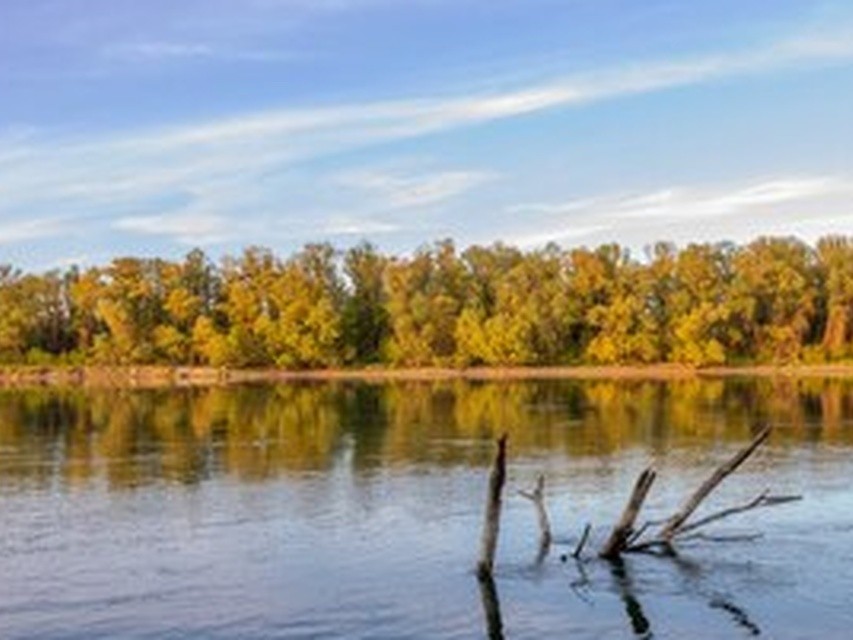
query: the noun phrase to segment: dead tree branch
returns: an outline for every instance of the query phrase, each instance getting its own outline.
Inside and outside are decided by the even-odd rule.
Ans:
[[[754,499],[745,504],[721,510],[704,517],[688,525],[682,526],[678,533],[679,536],[698,529],[719,520],[755,509],[789,503],[790,502],[801,500],[802,496],[797,495],[785,496],[773,496],[769,495],[769,490],[765,490]]]
[[[592,529],[592,525],[588,522],[585,527],[581,537],[572,554],[573,559],[579,559],[584,548],[589,538]]]
[[[489,482],[486,507],[481,542],[480,558],[477,567],[477,573],[481,580],[492,576],[499,531],[501,507],[501,497],[506,478],[506,451],[507,435],[503,434],[497,441],[497,446],[495,456],[489,478]]]
[[[610,559],[618,558],[627,546],[627,542],[633,532],[635,522],[651,487],[656,477],[656,473],[651,467],[644,470],[638,478],[620,519],[616,525],[607,541],[599,553],[600,557]]]
[[[771,427],[766,427],[749,444],[730,459],[716,469],[714,473],[692,494],[679,511],[674,514],[664,525],[659,534],[658,538],[668,542],[674,538],[684,526],[689,517],[693,514],[702,502],[724,479],[738,468],[770,435]]]
[[[519,494],[533,503],[536,509],[540,532],[539,546],[541,551],[546,552],[550,546],[552,539],[552,535],[549,518],[547,512],[544,501],[544,491],[545,479],[544,475],[540,474],[537,479],[536,488],[531,492],[523,491],[519,491]]]

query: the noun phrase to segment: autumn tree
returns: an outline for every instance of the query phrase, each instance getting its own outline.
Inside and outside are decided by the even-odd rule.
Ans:
[[[734,273],[730,296],[731,309],[743,324],[745,336],[744,346],[746,355],[762,360],[778,362],[798,361],[812,330],[818,301],[818,283],[814,251],[801,241],[791,238],[762,238],[737,251],[733,263]]]
[[[821,339],[821,346],[827,358],[836,359],[853,355],[850,344],[853,339],[853,240],[846,237],[832,236],[821,239],[817,245],[817,253],[823,284],[826,320]]]
[[[580,253],[575,257],[584,267],[576,272],[574,283],[576,289],[589,300],[584,317],[588,326],[594,334],[585,348],[585,357],[594,363],[607,364],[646,363],[656,361],[660,356],[654,315],[648,303],[651,295],[653,285],[642,266],[631,260],[629,251],[614,244],[600,247],[591,255]]]
[[[728,245],[691,244],[676,255],[673,272],[674,282],[668,301],[670,319],[667,329],[667,338],[671,361],[699,366],[724,364],[728,351],[744,344],[736,323],[730,322],[735,317],[728,299],[728,291],[731,281],[731,257],[732,247]]]
[[[252,247],[215,265],[198,249],[178,261],[123,256],[104,266],[27,275],[10,266],[0,267],[0,362],[17,364],[86,363],[121,365],[151,363],[249,367],[315,368],[377,363],[411,366],[429,366],[683,363],[700,367],[724,363],[841,360],[853,356],[853,238],[827,237],[813,248],[792,238],[763,238],[741,248],[730,244],[692,244],[678,251],[672,244],[657,243],[639,260],[618,244],[564,251],[555,245],[527,252],[501,244],[471,247],[459,254],[450,240],[426,246],[407,257],[385,256],[366,243],[340,254],[327,244],[310,245],[284,259],[265,248]]]
[[[420,249],[412,258],[393,260],[386,268],[385,287],[387,298],[386,308],[390,317],[391,335],[388,346],[388,359],[392,364],[415,366],[443,364],[451,362],[456,352],[456,326],[467,290],[467,275],[451,241],[443,241],[433,246]]]

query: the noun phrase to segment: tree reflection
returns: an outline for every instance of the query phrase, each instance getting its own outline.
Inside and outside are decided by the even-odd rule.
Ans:
[[[853,430],[845,428],[853,419],[853,381],[839,379],[815,380],[730,379],[664,382],[636,381],[466,382],[462,381],[373,383],[345,382],[147,390],[115,389],[7,389],[0,392],[0,477],[42,486],[58,483],[71,486],[102,478],[114,490],[157,481],[196,483],[216,474],[229,474],[246,481],[262,481],[283,474],[327,471],[344,463],[358,476],[383,467],[426,465],[437,467],[488,465],[490,448],[482,444],[507,431],[517,455],[551,452],[571,457],[611,455],[638,445],[662,453],[702,442],[745,441],[757,419],[788,426],[774,434],[774,442],[783,447],[817,439],[841,447],[853,445]],[[345,446],[351,448],[352,455],[339,456]]]

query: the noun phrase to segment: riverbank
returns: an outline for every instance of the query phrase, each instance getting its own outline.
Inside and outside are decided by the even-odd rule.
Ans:
[[[0,386],[8,387],[31,386],[81,386],[150,387],[227,385],[247,383],[301,381],[422,381],[467,380],[477,381],[570,379],[585,380],[681,380],[698,378],[751,377],[826,378],[853,377],[853,364],[817,365],[757,365],[698,368],[682,365],[661,364],[636,366],[485,367],[463,368],[375,368],[293,371],[274,369],[233,369],[202,367],[136,366],[114,367],[76,367],[14,366],[0,367]]]

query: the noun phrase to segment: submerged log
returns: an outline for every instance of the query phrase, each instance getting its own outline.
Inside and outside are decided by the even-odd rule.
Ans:
[[[742,449],[731,458],[717,468],[711,476],[692,494],[679,511],[666,521],[658,535],[661,540],[669,542],[682,530],[686,522],[699,506],[727,476],[734,472],[769,436],[772,428],[768,427],[760,432],[746,447]]]
[[[600,551],[598,556],[608,559],[618,558],[627,547],[628,541],[634,530],[634,525],[651,487],[656,477],[656,472],[650,467],[642,472],[638,478],[620,519],[616,525],[607,541]]]
[[[496,453],[490,473],[486,507],[481,542],[480,556],[477,567],[477,573],[481,580],[492,576],[499,532],[501,507],[502,501],[501,497],[506,478],[506,451],[507,435],[503,434],[497,441]]]

